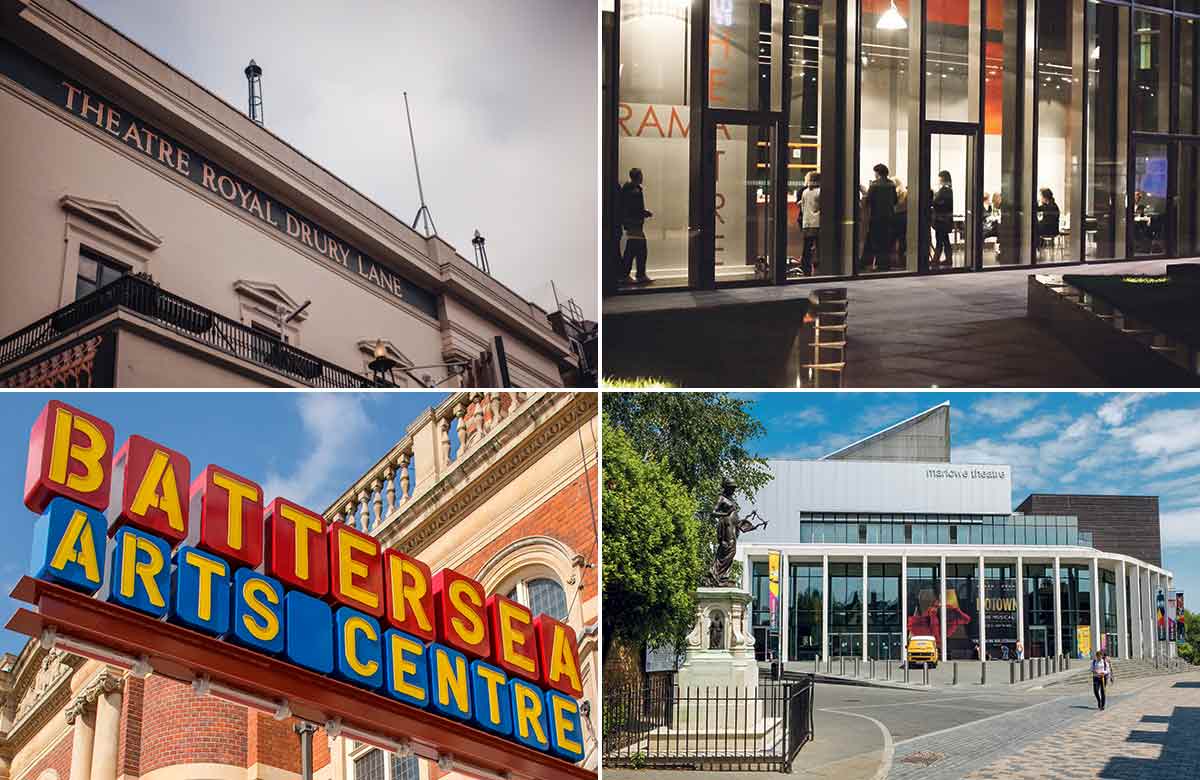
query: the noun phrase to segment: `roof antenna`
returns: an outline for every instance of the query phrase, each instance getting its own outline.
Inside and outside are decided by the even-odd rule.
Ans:
[[[413,226],[416,230],[419,221],[423,221],[425,238],[436,236],[437,232],[430,213],[425,201],[417,156],[407,95],[406,90],[403,94],[404,98],[408,128],[410,136],[410,143],[412,147],[414,166],[418,187],[420,202],[420,207],[413,221]]]
[[[263,109],[262,87],[261,82],[262,69],[252,58],[244,71],[248,81],[249,97],[248,115],[250,119],[261,126],[264,124]]]

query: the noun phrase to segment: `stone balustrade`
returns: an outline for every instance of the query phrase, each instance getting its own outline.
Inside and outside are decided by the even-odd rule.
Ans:
[[[477,449],[516,411],[538,393],[465,391],[452,394],[439,405],[428,409],[408,425],[405,434],[394,447],[354,484],[329,506],[325,513],[326,520],[345,523],[368,533],[374,533],[455,469],[462,459]]]

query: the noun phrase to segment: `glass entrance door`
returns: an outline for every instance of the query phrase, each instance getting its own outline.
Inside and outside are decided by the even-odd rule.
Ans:
[[[775,194],[778,190],[776,157],[778,136],[775,122],[741,123],[723,121],[713,125],[715,158],[712,162],[715,180],[715,201],[712,213],[716,285],[721,286],[751,283],[771,284],[775,277],[778,217]]]
[[[1028,641],[1025,655],[1030,658],[1043,657],[1050,655],[1047,644],[1047,626],[1028,626]]]
[[[1133,252],[1136,257],[1162,257],[1167,255],[1169,247],[1168,215],[1170,178],[1167,142],[1158,140],[1135,140],[1133,159],[1132,207],[1130,215],[1130,233],[1133,239]]]
[[[1174,255],[1181,257],[1200,257],[1200,142],[1179,142],[1174,171],[1175,210],[1174,225]]]
[[[923,167],[928,173],[928,183],[922,192],[922,233],[928,235],[927,250],[923,254],[923,270],[934,272],[973,270],[979,267],[981,254],[980,229],[983,206],[978,183],[978,128],[973,124],[930,122],[924,149],[927,165]],[[1000,244],[992,242],[986,250],[992,253],[991,263],[996,263]]]

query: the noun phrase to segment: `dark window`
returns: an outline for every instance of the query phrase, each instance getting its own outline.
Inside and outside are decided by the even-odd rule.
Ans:
[[[542,578],[529,581],[527,585],[529,593],[529,609],[534,615],[545,614],[556,620],[565,621],[567,617],[567,606],[565,593],[561,585],[556,580]]]
[[[384,764],[382,751],[378,749],[373,749],[354,760],[354,774],[355,780],[384,780]]]
[[[419,759],[415,756],[411,756],[401,757],[394,754],[391,757],[391,780],[419,780]]]
[[[75,298],[77,300],[116,280],[129,273],[130,267],[87,248],[81,246],[79,259]]]

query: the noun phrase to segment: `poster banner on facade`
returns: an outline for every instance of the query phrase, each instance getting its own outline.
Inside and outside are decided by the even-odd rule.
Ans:
[[[404,718],[445,717],[463,724],[476,740],[485,732],[573,763],[585,758],[580,702],[583,692],[575,630],[498,593],[488,594],[480,582],[448,567],[433,573],[423,561],[382,545],[378,538],[281,497],[267,501],[262,486],[245,476],[208,464],[195,475],[185,454],[135,434],[118,451],[113,425],[54,399],[47,403],[31,429],[24,495],[25,506],[36,515],[30,577],[81,593],[94,615],[101,605],[189,630],[213,645],[258,654],[262,674],[316,674],[357,687],[355,702],[365,709],[400,706]],[[74,625],[56,626],[56,630],[68,634]]]
[[[1184,591],[1175,591],[1176,601],[1175,606],[1178,624],[1177,628],[1178,640],[1179,642],[1187,641],[1187,625],[1184,619]]]
[[[1167,641],[1172,642],[1177,641],[1177,621],[1178,617],[1176,607],[1177,601],[1175,591],[1167,591],[1165,607],[1166,611]]]
[[[777,551],[770,551],[768,557],[768,602],[770,617],[770,629],[777,632],[779,628],[778,614],[779,610],[780,576],[780,563],[781,553]]]
[[[1158,589],[1156,596],[1156,606],[1155,623],[1157,627],[1157,633],[1158,641],[1167,641],[1166,614],[1165,595],[1163,589]]]
[[[1091,653],[1091,627],[1088,625],[1078,625],[1076,629],[1077,645],[1078,651],[1081,657],[1088,657]]]
[[[1016,579],[1010,575],[998,578],[989,578],[985,580],[985,619],[987,654],[989,659],[1008,660],[1015,657],[1015,645],[1017,638],[1017,608]]]

